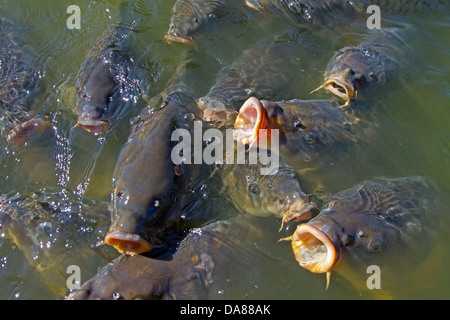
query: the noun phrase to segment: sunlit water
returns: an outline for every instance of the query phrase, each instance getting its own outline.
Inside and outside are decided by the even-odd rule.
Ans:
[[[50,188],[57,196],[59,209],[74,212],[86,199],[109,202],[111,182],[117,157],[128,136],[134,117],[147,105],[145,101],[161,92],[179,64],[191,58],[188,65],[194,90],[199,97],[205,94],[213,83],[217,71],[234,60],[242,50],[248,48],[257,40],[272,35],[280,26],[255,25],[256,13],[237,27],[233,25],[221,35],[205,39],[194,47],[167,43],[163,38],[168,26],[174,0],[140,1],[114,1],[83,1],[78,4],[81,9],[81,30],[70,30],[66,27],[67,7],[73,4],[70,0],[45,1],[5,0],[0,4],[0,18],[5,18],[23,27],[22,37],[31,49],[35,74],[44,80],[46,88],[41,111],[51,123],[51,129],[41,138],[21,148],[6,146],[2,139],[0,143],[0,193],[10,196],[17,192]],[[420,31],[410,44],[418,55],[412,79],[401,85],[395,94],[380,98],[370,111],[378,126],[376,132],[358,149],[328,163],[327,177],[322,177],[325,192],[336,192],[376,176],[397,176],[420,175],[428,177],[446,187],[450,187],[450,66],[449,62],[450,34],[450,21],[446,18],[415,19]],[[450,261],[448,251],[449,233],[439,235],[438,247],[408,286],[400,287],[393,293],[375,292],[364,288],[365,284],[354,285],[337,273],[333,273],[329,289],[325,290],[325,276],[313,274],[300,268],[294,259],[289,243],[277,243],[278,221],[268,219],[267,223],[275,223],[274,232],[265,243],[269,256],[256,262],[261,264],[255,274],[246,281],[231,279],[216,279],[219,288],[213,298],[260,299],[371,299],[379,297],[410,298],[450,298],[450,274],[447,266]],[[74,95],[77,72],[91,43],[110,23],[123,25],[130,30],[135,58],[130,78],[138,81],[139,92],[125,103],[126,107],[120,118],[106,135],[100,138],[74,127],[76,120]],[[0,238],[0,299],[60,299],[64,296],[52,291],[39,273],[29,264],[20,250],[8,240]],[[311,81],[310,87],[298,89],[291,98],[329,98],[325,93],[308,94],[321,83],[324,69],[334,50],[353,37],[349,34],[341,34],[319,49],[314,64],[301,70]],[[93,276],[98,268],[118,254],[111,250],[101,253],[99,249],[96,265],[81,260],[82,283]],[[434,272],[437,281],[424,285],[420,282],[420,272]],[[237,283],[226,290],[219,290],[222,281]],[[226,265],[221,268],[234,268]]]

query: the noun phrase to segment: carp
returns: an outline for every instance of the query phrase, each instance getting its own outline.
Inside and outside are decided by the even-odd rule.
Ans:
[[[411,269],[427,256],[432,245],[433,235],[439,223],[439,216],[434,203],[438,190],[433,182],[423,177],[416,176],[400,178],[377,178],[360,184],[331,196],[319,214],[313,219],[306,223],[299,225],[293,235],[286,239],[291,241],[293,251],[296,259],[302,267],[314,273],[327,273],[327,288],[332,270],[341,273],[347,270],[343,275],[348,276],[358,271],[361,265],[366,268],[373,264],[380,266],[383,271],[384,278],[399,276]]]
[[[271,134],[272,130],[278,130],[279,141],[276,141],[279,154],[282,159],[299,173],[306,168],[315,168],[328,157],[335,156],[334,150],[338,150],[358,141],[356,134],[354,133],[355,121],[337,108],[337,102],[332,100],[300,100],[296,99],[277,102],[261,100],[251,96],[242,106],[236,119],[234,127],[234,137],[238,142],[252,146],[258,141],[258,147],[271,148]]]
[[[111,126],[111,122],[117,114],[121,112],[121,108],[124,104],[123,99],[124,95],[132,89],[130,84],[132,81],[128,79],[132,61],[130,49],[123,45],[127,35],[118,29],[113,29],[110,27],[96,39],[88,53],[77,75],[76,88],[77,109],[78,119],[75,126],[80,126],[87,131],[99,135],[104,134]]]
[[[36,96],[42,89],[43,85],[33,74],[34,70],[28,55],[24,50],[20,40],[15,33],[17,28],[12,24],[4,20],[0,20],[0,131],[8,143],[18,145],[22,145],[34,138],[40,136],[51,124],[42,116],[38,115],[36,111],[40,104]]]
[[[183,85],[177,85],[167,90],[163,95],[165,99],[160,106],[150,110],[146,108],[140,117],[140,121],[135,124],[127,142],[121,151],[114,171],[111,200],[111,225],[104,242],[116,248],[119,252],[127,254],[137,254],[149,251],[156,245],[161,247],[165,243],[158,237],[168,226],[179,218],[184,200],[190,192],[186,190],[196,169],[200,166],[183,163],[176,165],[172,159],[172,151],[176,143],[170,139],[175,129],[185,129],[192,133],[194,121],[198,116],[197,105],[191,94],[190,89]]]
[[[402,31],[394,29],[384,29],[372,32],[365,36],[365,39],[358,46],[347,46],[336,52],[329,62],[326,69],[324,77],[325,79],[323,84],[313,92],[323,88],[339,99],[345,101],[344,107],[348,106],[353,100],[363,101],[372,98],[384,90],[395,88],[401,75],[407,76],[411,69],[414,53],[402,37]]]
[[[98,265],[106,263],[110,257],[106,251],[101,253],[96,244],[107,230],[109,213],[107,203],[86,200],[80,205],[73,203],[69,206],[61,205],[57,191],[43,189],[37,191],[16,193],[12,195],[1,195],[0,200],[0,228],[5,238],[19,248],[24,254],[25,260],[42,275],[45,284],[54,292],[63,296],[67,293],[66,277],[66,269],[73,264],[82,268],[85,273],[96,271]]]
[[[287,97],[293,97],[292,91],[298,92],[298,88],[292,88],[291,83],[297,83],[299,87],[308,87],[309,77],[300,71],[307,66],[314,65],[315,48],[310,44],[311,38],[309,34],[303,34],[290,30],[259,41],[248,49],[244,50],[234,62],[220,70],[214,84],[205,96],[198,99],[198,103],[204,114],[202,119],[220,124],[234,121],[236,113],[245,101],[252,96],[262,99],[283,99]]]
[[[123,255],[104,266],[98,274],[82,285],[80,289],[70,294],[66,299],[75,300],[101,299],[118,300],[145,299],[162,300],[209,299],[214,296],[214,285],[228,279],[241,279],[244,274],[257,272],[254,263],[255,259],[260,258],[261,253],[255,246],[255,242],[267,237],[255,221],[258,217],[240,215],[235,218],[228,220],[222,220],[210,223],[200,228],[193,228],[180,243],[175,252],[157,259],[142,255],[127,256]],[[226,264],[234,266],[226,269]]]
[[[235,164],[223,172],[222,177],[225,187],[222,192],[229,198],[238,210],[256,216],[268,217],[271,216],[282,219],[281,230],[284,223],[294,219],[297,221],[303,221],[311,219],[316,209],[318,209],[317,205],[309,200],[308,196],[302,189],[298,176],[293,168],[280,159],[278,166],[272,168],[271,171],[263,175],[260,170],[261,164]]]
[[[166,41],[194,45],[197,40],[206,35],[217,34],[221,28],[223,28],[233,22],[242,19],[244,15],[242,10],[244,6],[243,0],[177,0],[172,10],[172,15],[170,21],[169,29],[165,37]]]

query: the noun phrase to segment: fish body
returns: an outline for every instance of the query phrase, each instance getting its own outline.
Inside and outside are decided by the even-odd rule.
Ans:
[[[319,88],[324,88],[334,96],[341,100],[345,101],[347,105],[354,100],[361,101],[372,99],[381,92],[385,92],[390,88],[395,88],[402,75],[406,76],[411,69],[414,55],[413,51],[407,44],[402,36],[405,32],[400,30],[392,29],[384,29],[369,33],[359,45],[355,46],[347,46],[336,52],[328,64],[324,76],[324,84]]]
[[[104,134],[111,126],[111,122],[114,118],[121,110],[120,109],[123,104],[122,97],[129,88],[128,78],[132,60],[130,51],[122,45],[127,35],[120,32],[120,30],[109,28],[100,35],[92,45],[77,75],[76,91],[78,120],[77,125],[97,135]]]
[[[29,264],[42,275],[47,287],[63,296],[67,293],[67,268],[72,265],[77,265],[87,274],[91,271],[95,271],[99,264],[105,263],[107,259],[100,256],[95,245],[107,230],[109,213],[108,204],[104,203],[86,200],[84,204],[79,206],[74,203],[69,207],[58,207],[60,201],[58,192],[48,192],[51,190],[40,190],[33,192],[25,192],[17,193],[11,196],[1,196],[0,201],[0,227],[4,237],[22,251]]]
[[[185,44],[192,45],[199,39],[206,35],[217,34],[222,29],[231,23],[240,20],[244,15],[242,9],[244,6],[243,0],[177,0],[172,10],[172,14],[168,31],[165,38],[169,41]]]
[[[205,121],[217,122],[220,124],[234,119],[238,110],[247,99],[253,96],[262,99],[278,99],[291,95],[290,84],[298,80],[307,82],[307,77],[302,74],[301,69],[313,62],[313,52],[311,47],[308,43],[309,38],[294,31],[280,33],[258,42],[253,46],[245,50],[234,62],[220,70],[214,84],[206,95],[198,100],[199,105],[203,112]]]
[[[175,164],[172,158],[172,151],[176,143],[171,140],[172,134],[176,129],[184,129],[193,134],[193,123],[196,118],[197,106],[189,92],[179,88],[167,93],[161,106],[151,111],[145,110],[141,116],[141,121],[135,125],[127,143],[123,148],[118,158],[114,174],[111,201],[111,216],[112,222],[104,243],[112,245],[121,253],[130,254],[137,254],[151,250],[158,241],[156,235],[165,230],[169,223],[179,218],[182,206],[182,198],[189,193],[185,189],[191,181],[195,165],[183,163]]]
[[[127,256],[123,255],[103,267],[93,278],[82,285],[81,289],[71,294],[68,299],[78,300],[97,299],[121,299],[125,300],[138,299],[172,300],[195,299],[208,299],[215,296],[211,295],[213,284],[224,279],[232,279],[251,270],[246,262],[251,257],[255,256],[256,251],[252,244],[263,237],[264,233],[250,220],[243,216],[239,216],[233,219],[216,221],[201,228],[194,228],[189,233],[180,243],[176,251],[168,258],[153,259],[143,255]],[[231,263],[235,265],[231,269],[224,266]],[[236,271],[233,276],[227,273]]]
[[[283,223],[291,220],[302,221],[312,219],[313,210],[318,208],[314,203],[310,202],[306,193],[302,190],[299,179],[294,169],[280,159],[278,164],[271,171],[266,174],[261,173],[261,164],[235,164],[223,173],[222,178],[226,187],[223,192],[233,203],[238,210],[245,213],[257,216],[267,217],[272,216],[282,219]]]
[[[30,59],[22,48],[19,40],[15,34],[15,26],[1,19],[0,24],[0,133],[5,137],[7,142],[18,145],[22,145],[29,141],[31,138],[40,136],[50,125],[46,120],[37,115],[36,108],[39,105],[33,95],[34,92],[39,91],[41,85],[33,76],[33,67],[30,63]]]
[[[380,267],[386,280],[401,275],[425,258],[433,244],[433,234],[439,224],[439,217],[434,206],[437,190],[432,182],[422,177],[408,177],[404,178],[377,178],[360,184],[331,196],[329,200],[318,215],[307,223],[299,225],[292,237],[292,246],[296,259],[302,267],[315,273],[330,273],[335,267],[337,271],[349,269],[356,273],[362,265],[364,271],[371,265],[376,265]],[[351,275],[352,271],[346,274]]]

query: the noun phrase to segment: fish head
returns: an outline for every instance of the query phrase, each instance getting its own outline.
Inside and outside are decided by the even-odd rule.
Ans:
[[[81,288],[69,294],[66,298],[68,300],[136,300],[143,299],[158,300],[163,298],[169,290],[170,275],[168,265],[166,261],[158,261],[139,254],[134,256],[121,256],[109,263],[100,270],[97,275],[83,284]],[[161,263],[166,269],[161,268]],[[159,270],[162,274],[157,274]]]
[[[196,40],[200,39],[204,35],[216,34],[218,31],[219,25],[225,21],[227,16],[231,14],[234,9],[233,5],[233,1],[215,0],[196,0],[192,1],[184,0],[178,0],[174,5],[168,31],[165,37],[166,40],[190,45],[194,45]]]
[[[346,48],[337,52],[328,65],[325,74],[325,81],[323,85],[317,89],[324,88],[333,95],[348,103],[356,99],[363,92],[374,85],[383,83],[385,79],[385,74],[381,69],[378,62],[372,54],[366,50],[361,50],[357,48]]]
[[[110,127],[110,122],[109,120],[118,108],[119,102],[116,95],[119,89],[118,83],[107,62],[104,58],[94,69],[90,75],[84,86],[78,89],[78,113],[79,115],[77,125],[89,132],[99,135],[104,134]]]
[[[282,217],[284,222],[294,219],[298,221],[311,219],[312,215],[312,209],[316,208],[316,205],[309,202],[307,195],[301,189],[296,173],[292,168],[281,163],[281,166],[274,168],[267,174],[261,175],[259,170],[245,176],[247,184],[247,193],[255,212],[254,215],[265,216],[272,215],[278,217]]]
[[[255,97],[251,97],[246,100],[240,109],[234,124],[234,139],[239,142],[250,146],[259,141],[264,135],[268,144],[269,143],[272,129],[281,129],[278,123],[280,110],[276,103],[264,100],[260,100]]]
[[[297,260],[300,266],[314,273],[329,273],[338,263],[340,258],[339,233],[339,226],[329,219],[324,219],[319,216],[307,223],[299,225],[292,236],[292,246],[296,260]]]
[[[298,153],[309,154],[317,152],[331,145],[341,139],[349,139],[351,136],[351,127],[337,108],[338,104],[332,101],[322,100],[305,101],[297,100],[293,100],[281,102],[275,102],[264,100],[259,100],[254,97],[250,97],[242,106],[236,119],[234,127],[234,137],[238,142],[252,146],[257,143],[259,147],[270,146],[271,140],[273,130],[278,130],[279,146],[287,145],[287,148]]]
[[[372,259],[378,258],[376,254],[382,251],[387,244],[387,238],[396,241],[395,237],[399,236],[397,231],[387,227],[378,219],[362,211],[352,211],[350,202],[342,205],[338,203],[335,208],[332,202],[321,211],[317,217],[304,224],[299,225],[291,238],[294,254],[300,266],[314,273],[326,273],[329,275],[333,269],[340,265],[343,260],[346,260],[346,265],[350,265],[358,263],[366,263],[370,264]],[[342,259],[343,252],[346,252],[346,258]]]
[[[177,170],[170,157],[173,143],[163,132],[174,129],[171,122],[158,123],[158,119],[150,119],[139,124],[127,143],[122,150],[116,166],[112,187],[111,200],[112,206],[111,213],[112,223],[104,242],[113,246],[120,252],[127,254],[138,254],[150,250],[155,244],[155,236],[161,229],[177,197],[181,182],[184,178],[183,169]]]

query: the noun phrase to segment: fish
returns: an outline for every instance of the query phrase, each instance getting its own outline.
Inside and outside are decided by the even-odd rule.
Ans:
[[[243,0],[177,0],[172,9],[172,15],[170,21],[169,28],[165,36],[166,41],[190,45],[194,45],[196,41],[207,35],[215,34],[219,33],[222,28],[229,26],[231,23],[246,18],[242,10],[244,6]]]
[[[225,194],[239,211],[256,216],[267,217],[274,217],[282,220],[280,231],[285,223],[294,220],[298,222],[310,220],[318,209],[317,205],[309,200],[307,194],[303,191],[297,174],[293,168],[285,163],[281,158],[278,165],[273,167],[270,172],[262,175],[261,170],[262,164],[234,164],[222,173],[222,179],[225,186],[222,193]]]
[[[346,102],[342,107],[347,107],[352,101],[366,101],[374,98],[381,92],[385,92],[389,89],[393,90],[399,85],[401,77],[407,79],[410,75],[414,59],[414,52],[408,45],[405,38],[405,31],[393,28],[388,28],[368,33],[359,45],[355,46],[347,46],[337,51],[328,63],[324,76],[324,83],[313,92],[323,88],[337,98]],[[411,34],[412,30],[407,32]]]
[[[163,102],[155,108],[145,108],[140,116],[140,120],[135,124],[127,142],[123,147],[118,157],[113,177],[111,200],[111,225],[103,243],[114,246],[120,253],[129,254],[138,254],[149,251],[154,247],[165,246],[161,236],[168,227],[180,219],[181,210],[185,204],[183,200],[190,194],[187,190],[201,165],[183,163],[177,164],[172,160],[172,151],[177,142],[171,140],[172,133],[177,129],[184,129],[192,133],[195,119],[199,119],[198,110],[190,88],[183,84],[178,84],[169,88],[162,94]]]
[[[37,190],[28,190],[0,196],[0,228],[4,238],[10,243],[22,251],[26,260],[42,277],[45,284],[54,292],[62,296],[67,295],[67,268],[72,265],[76,265],[80,267],[85,275],[96,270],[98,265],[102,265],[114,257],[95,245],[107,231],[109,214],[109,203],[85,199],[83,203],[75,203],[75,199],[71,199],[71,205],[61,205],[60,192],[49,187]]]
[[[20,28],[8,21],[4,20],[0,20],[0,133],[5,139],[7,143],[20,146],[24,145],[32,139],[41,136],[51,125],[44,115],[39,114],[38,111],[41,106],[40,98],[38,96],[44,87],[44,83],[34,76],[34,68],[30,53],[25,51],[25,46],[17,33],[20,32]]]
[[[383,269],[384,284],[388,283],[390,279],[401,276],[426,257],[432,246],[434,235],[440,220],[434,201],[438,193],[436,185],[429,179],[419,176],[391,178],[381,177],[366,181],[330,196],[320,213],[307,223],[299,224],[292,236],[287,238],[291,243],[295,258],[301,267],[315,273],[327,273],[327,289],[329,284],[331,271],[335,270],[344,276],[352,277],[352,274],[366,274],[367,266],[376,265]],[[363,271],[358,267],[363,266]]]
[[[352,1],[330,0],[305,0],[301,1],[297,0],[246,0],[247,6],[264,14],[273,16],[284,19],[290,23],[304,27],[317,26],[324,26],[331,27],[347,25],[359,19],[362,23],[368,19],[367,8],[372,5],[376,5],[380,8],[380,12],[384,15],[408,16],[439,11],[446,7],[444,1],[438,0],[393,0],[389,1],[383,0],[364,0]]]
[[[300,71],[307,66],[313,65],[317,51],[311,44],[311,34],[300,34],[297,30],[288,30],[261,40],[241,53],[235,61],[220,70],[213,85],[205,96],[198,99],[198,105],[203,111],[205,121],[214,122],[218,125],[227,125],[234,122],[237,112],[244,102],[252,96],[262,99],[281,99],[292,98],[300,89],[289,86],[295,82],[300,87],[307,87],[311,83],[308,77]]]
[[[357,133],[359,122],[338,109],[338,103],[333,100],[303,100],[295,99],[277,102],[265,100],[260,100],[255,97],[251,97],[242,105],[234,125],[234,140],[250,147],[257,146],[261,148],[273,149],[271,134],[276,129],[278,133],[275,150],[286,163],[291,166],[299,173],[307,169],[315,169],[329,157],[335,157],[338,150],[344,150],[348,146],[358,143],[360,139]]]
[[[214,289],[214,284],[222,282],[226,279],[240,278],[249,272],[256,273],[253,261],[258,257],[258,251],[254,246],[255,241],[265,237],[263,230],[258,225],[253,216],[240,215],[234,218],[212,222],[200,228],[194,228],[183,238],[175,252],[171,253],[167,256],[152,258],[145,255],[136,255],[132,256],[122,255],[106,265],[93,277],[82,285],[80,289],[67,296],[67,300],[81,300],[96,299],[123,300],[142,299],[163,300],[210,299],[218,292]],[[228,264],[235,264],[231,269],[224,266]]]
[[[112,125],[112,122],[121,111],[124,105],[122,99],[126,93],[133,90],[132,80],[129,75],[133,60],[131,49],[124,44],[128,34],[119,28],[108,27],[94,42],[88,52],[77,74],[76,87],[77,113],[78,117],[75,127],[79,126],[87,131],[96,135],[104,135]]]

